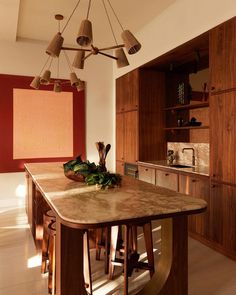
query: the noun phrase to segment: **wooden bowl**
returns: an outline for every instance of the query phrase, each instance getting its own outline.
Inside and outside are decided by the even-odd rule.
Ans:
[[[72,170],[68,170],[70,171],[64,172],[64,173],[66,177],[72,180],[80,182],[85,182],[85,176],[84,176],[81,174],[77,174]]]

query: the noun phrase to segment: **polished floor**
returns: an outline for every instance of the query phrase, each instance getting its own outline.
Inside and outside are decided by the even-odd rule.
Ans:
[[[47,275],[40,275],[40,257],[36,253],[28,225],[24,207],[24,178],[23,174],[13,174],[0,175],[0,279],[0,295],[7,295],[11,294],[24,295],[47,295]],[[231,295],[236,294],[236,262],[231,260],[193,240],[189,238],[189,295]],[[116,279],[109,282],[103,272],[103,261],[95,262],[94,255],[94,251],[91,251],[92,261],[93,285],[94,295],[123,294],[122,289],[123,275],[118,271],[118,275]],[[132,295],[149,277],[148,272],[135,272],[129,284]],[[157,258],[160,252],[159,227],[155,224],[153,228],[155,254]],[[142,244],[143,238],[141,233],[139,239],[140,251],[145,261],[145,253],[142,248]]]

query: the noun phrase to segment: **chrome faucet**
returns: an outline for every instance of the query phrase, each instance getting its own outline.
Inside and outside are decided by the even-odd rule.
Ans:
[[[195,166],[195,152],[194,148],[183,148],[182,151],[183,154],[185,150],[192,150],[192,165]]]

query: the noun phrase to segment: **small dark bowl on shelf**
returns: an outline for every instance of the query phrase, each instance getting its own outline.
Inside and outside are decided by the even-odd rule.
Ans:
[[[201,126],[202,122],[192,121],[191,122],[191,126]]]
[[[85,182],[85,176],[81,174],[77,173],[76,174],[73,170],[69,170],[65,172],[64,170],[64,175],[68,178],[75,181],[80,182]]]

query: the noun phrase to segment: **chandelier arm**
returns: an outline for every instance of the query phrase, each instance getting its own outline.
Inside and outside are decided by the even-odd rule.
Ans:
[[[85,60],[91,56],[92,55],[94,54],[92,53],[91,51],[88,55],[83,58],[83,60]]]
[[[62,50],[75,51],[82,51],[89,52],[92,50],[88,49],[80,48],[66,47],[62,47]]]
[[[100,54],[113,59],[118,60],[118,58],[111,55],[109,55],[105,53],[99,51],[98,54]]]
[[[67,21],[61,32],[62,35],[65,30],[70,20],[77,8],[81,0],[79,0],[74,8]]]
[[[120,48],[124,47],[124,44],[119,44],[121,45],[112,46],[104,48],[99,49],[99,51],[103,51],[108,50]]]

